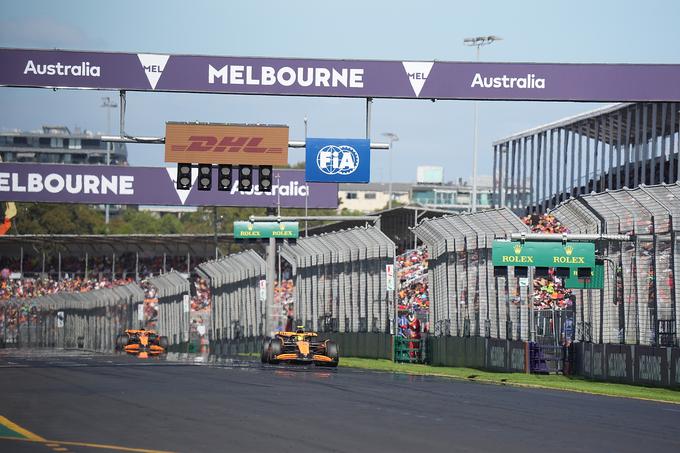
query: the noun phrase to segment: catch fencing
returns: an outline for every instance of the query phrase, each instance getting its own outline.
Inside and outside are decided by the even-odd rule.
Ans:
[[[212,301],[211,333],[212,339],[221,342],[237,341],[246,338],[263,337],[265,333],[265,313],[264,298],[260,293],[260,282],[265,279],[265,273],[266,263],[254,250],[248,250],[243,252],[230,255],[224,258],[203,263],[196,268],[196,272],[208,281],[211,289]]]
[[[585,342],[632,344],[655,346],[674,346],[678,344],[677,334],[680,263],[680,185],[645,186],[582,196],[562,203],[551,213],[573,233],[594,233],[629,234],[633,240],[626,242],[603,242],[597,246],[605,258],[604,269],[604,284],[602,289],[577,289],[576,338]]]
[[[295,244],[284,244],[281,248],[281,257],[292,265],[296,293],[294,307],[295,323],[304,325],[306,329],[322,332],[338,332],[343,333],[356,332],[393,333],[395,286],[395,244],[376,227],[367,226],[298,239]]]
[[[171,346],[175,346],[189,341],[190,321],[190,285],[189,281],[176,271],[174,271],[149,279],[146,284],[152,286],[157,300],[157,324],[153,327],[158,331],[159,335],[167,337]]]
[[[428,264],[428,279],[431,303],[430,316],[431,333],[435,336],[455,336],[462,337],[479,336],[515,340],[528,339],[528,320],[531,294],[529,286],[521,286],[511,267],[506,277],[495,277],[491,251],[494,238],[505,238],[513,233],[529,232],[529,228],[507,208],[423,220],[413,232],[427,245],[430,256]]]
[[[125,329],[135,327],[137,322],[137,309],[144,299],[144,292],[135,283],[108,289],[101,289],[83,293],[61,293],[24,300],[13,299],[0,304],[0,334],[4,346],[27,347],[39,347],[82,348],[99,351],[113,351],[116,335]]]

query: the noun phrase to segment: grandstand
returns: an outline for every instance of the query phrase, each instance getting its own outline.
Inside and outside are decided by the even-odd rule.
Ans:
[[[493,202],[495,207],[508,207],[517,213],[546,212],[566,200],[587,193],[665,183],[678,182],[678,159],[680,104],[673,102],[617,103],[616,104],[543,125],[494,141]]]

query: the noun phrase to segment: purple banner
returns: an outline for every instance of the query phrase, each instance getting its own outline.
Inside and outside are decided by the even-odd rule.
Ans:
[[[176,167],[142,167],[5,163],[0,163],[0,201],[105,204],[197,206],[276,207],[279,200],[282,208],[304,208],[306,200],[308,208],[338,208],[338,185],[330,183],[305,183],[303,170],[274,170],[272,193],[248,192],[238,192],[235,181],[231,191],[217,191],[217,171],[213,172],[212,191],[197,191],[197,168],[193,169],[191,191],[176,190]],[[254,186],[259,182],[255,174]]]
[[[491,63],[298,59],[118,53],[15,49],[0,49],[0,85],[27,87],[50,87],[145,91],[165,91],[278,95],[395,98],[567,101],[680,101],[680,65]]]

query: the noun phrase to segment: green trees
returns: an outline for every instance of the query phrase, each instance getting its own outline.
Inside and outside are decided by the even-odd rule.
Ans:
[[[18,212],[9,234],[103,234],[107,233],[103,212],[88,205],[52,204],[43,203],[17,203]],[[129,207],[112,216],[108,229],[108,234],[189,234],[214,233],[215,215],[212,207],[199,208],[196,212],[178,215],[173,213],[160,214],[137,210],[133,207]],[[233,229],[233,222],[239,220],[247,220],[250,215],[265,216],[266,212],[264,208],[252,208],[218,207],[217,212],[217,232],[222,233],[230,233]],[[336,215],[335,209],[308,209],[308,215]],[[281,209],[281,216],[304,216],[305,209]],[[309,222],[310,227],[323,222]],[[355,214],[345,210],[342,214],[347,215]]]

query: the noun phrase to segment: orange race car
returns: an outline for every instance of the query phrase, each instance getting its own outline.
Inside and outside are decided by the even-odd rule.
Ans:
[[[124,333],[117,336],[116,341],[116,350],[120,351],[124,351],[130,354],[139,354],[141,353],[155,355],[167,353],[168,341],[167,337],[158,335],[156,331],[141,329],[127,329]]]
[[[320,366],[337,367],[339,360],[339,353],[337,344],[330,340],[316,341],[317,333],[313,332],[305,332],[303,327],[298,327],[295,332],[288,332],[282,331],[275,334],[274,338],[265,341],[262,348],[261,359],[262,363],[276,364],[280,362],[298,364],[313,364]]]

